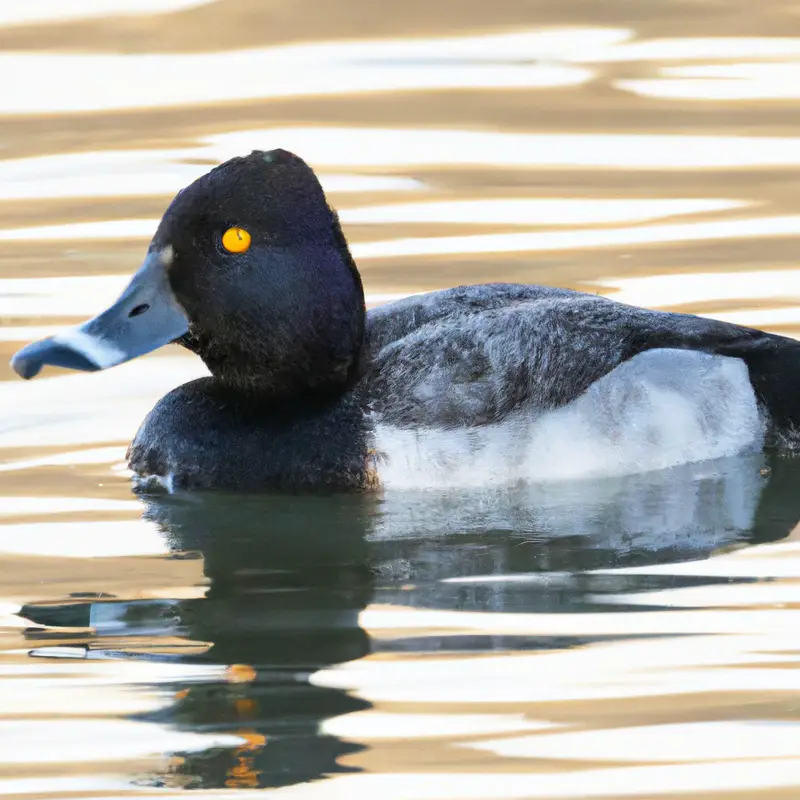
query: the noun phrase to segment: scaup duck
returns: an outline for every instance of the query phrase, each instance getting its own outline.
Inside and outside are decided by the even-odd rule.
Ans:
[[[13,369],[24,378],[32,378],[47,364],[88,371],[107,369],[174,341],[201,356],[211,375],[182,385],[162,398],[144,421],[128,451],[129,465],[143,487],[155,479],[171,488],[221,488],[241,490],[372,489],[392,485],[493,484],[591,474],[636,472],[732,454],[773,444],[792,448],[800,421],[800,343],[787,338],[695,316],[640,309],[599,296],[543,286],[500,284],[465,286],[412,297],[366,312],[362,283],[339,222],[310,166],[288,151],[274,150],[231,159],[195,181],[173,199],[157,228],[143,264],[117,302],[86,324],[24,347],[12,358]]]

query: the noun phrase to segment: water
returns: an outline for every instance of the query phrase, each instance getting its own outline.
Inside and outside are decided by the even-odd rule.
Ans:
[[[166,390],[205,371],[195,359],[174,347],[95,376],[56,372],[27,385],[13,378],[6,362],[19,345],[92,315],[114,297],[135,267],[169,197],[209,165],[256,147],[294,149],[317,168],[353,244],[371,305],[423,290],[486,280],[541,282],[600,292],[628,302],[705,314],[795,336],[800,333],[798,74],[800,70],[800,21],[791,3],[617,2],[369,3],[264,4],[239,0],[31,1],[0,7],[0,408],[0,793],[52,798],[234,793],[239,798],[268,787],[294,797],[468,798],[797,797],[800,785],[798,645],[800,462],[752,454],[636,476],[509,487],[399,490],[380,497],[133,496],[123,454],[142,417]]]

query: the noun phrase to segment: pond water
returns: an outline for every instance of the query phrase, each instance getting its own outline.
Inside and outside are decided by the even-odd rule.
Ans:
[[[480,281],[540,282],[607,294],[627,302],[701,314],[800,336],[800,134],[800,9],[788,0],[733,4],[704,0],[519,0],[376,3],[363,0],[266,3],[250,0],[30,0],[0,7],[0,636],[0,794],[23,797],[246,795],[270,788],[287,797],[474,798],[796,798],[800,792],[800,460],[751,455],[635,476],[506,487],[472,485],[359,497],[134,496],[124,465],[125,448],[144,415],[165,391],[205,372],[199,360],[172,347],[107,372],[87,375],[54,371],[30,384],[17,380],[6,364],[20,345],[95,313],[116,295],[140,259],[163,208],[178,189],[222,159],[257,148],[291,148],[315,166],[351,240],[371,306],[418,291]]]

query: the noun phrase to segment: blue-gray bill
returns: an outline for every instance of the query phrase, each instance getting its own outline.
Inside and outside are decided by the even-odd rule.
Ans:
[[[95,371],[115,366],[152,351],[182,336],[188,331],[189,321],[169,286],[165,252],[153,250],[149,252],[144,262],[120,297],[113,305],[96,317],[81,325],[24,347],[12,357],[11,366],[20,377],[29,379],[37,375],[45,365],[49,365],[84,371]]]

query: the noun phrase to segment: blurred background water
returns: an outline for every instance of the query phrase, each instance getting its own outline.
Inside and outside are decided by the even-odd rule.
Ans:
[[[31,0],[0,3],[0,772],[2,795],[56,798],[261,792],[268,787],[290,797],[472,798],[797,797],[800,792],[800,583],[800,462],[751,455],[638,476],[509,488],[393,492],[381,497],[134,497],[124,467],[124,449],[143,416],[164,391],[205,371],[199,361],[173,347],[100,375],[54,373],[28,385],[12,378],[7,359],[23,343],[93,314],[115,296],[139,261],[165,205],[177,190],[221,160],[257,148],[291,148],[313,165],[341,216],[373,305],[418,291],[480,281],[540,282],[598,292],[637,304],[703,314],[791,335],[800,333],[799,196],[800,7],[788,0],[737,3],[714,0],[518,0],[376,3],[363,0]]]

